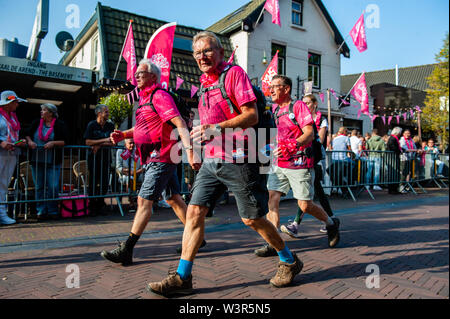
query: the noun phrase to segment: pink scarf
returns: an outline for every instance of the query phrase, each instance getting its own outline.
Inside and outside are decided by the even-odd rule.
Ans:
[[[224,71],[227,66],[231,66],[232,64],[225,62],[221,62],[215,71],[211,74],[205,74],[205,73],[200,77],[200,81],[204,88],[214,85],[219,79],[220,74]]]
[[[20,129],[20,124],[18,120],[15,112],[11,112],[10,115],[12,116],[9,116],[7,112],[1,107],[0,108],[0,113],[6,120],[11,134],[13,138],[17,140],[18,136],[18,133]]]
[[[54,129],[54,125],[56,121],[56,118],[53,118],[50,128],[47,132],[45,136],[43,136],[43,130],[44,122],[43,118],[41,118],[40,123],[38,130],[38,135],[40,140],[46,142],[47,142],[50,136]]]
[[[316,113],[316,117],[315,122],[317,129],[320,130],[320,122],[322,114],[320,111],[317,111]]]
[[[408,149],[415,149],[415,145],[412,139],[410,138],[406,139],[405,137],[406,146],[407,144]]]
[[[394,137],[396,139],[398,146],[400,150],[401,152],[402,150],[402,149],[400,145],[399,139],[396,135],[392,135],[392,137]]]

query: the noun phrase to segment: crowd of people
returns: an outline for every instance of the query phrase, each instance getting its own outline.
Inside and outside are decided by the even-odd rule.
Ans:
[[[193,38],[193,55],[202,74],[198,110],[201,124],[193,125],[193,112],[188,120],[183,119],[172,96],[160,86],[161,69],[146,58],[140,61],[135,75],[140,97],[135,126],[123,131],[115,129],[109,118],[108,106],[100,104],[95,109],[96,119],[88,123],[84,136],[86,145],[90,147],[87,159],[89,173],[89,196],[106,195],[112,160],[110,147],[124,141],[126,150],[117,150],[115,167],[119,172],[119,182],[129,188],[131,182],[140,184],[137,199],[137,208],[128,238],[115,249],[102,251],[100,255],[108,261],[128,265],[133,264],[133,250],[151,218],[153,204],[164,199],[184,226],[184,230],[177,271],[161,281],[147,284],[147,290],[160,295],[189,294],[193,290],[192,268],[198,250],[207,244],[204,238],[205,218],[228,191],[233,193],[242,222],[261,236],[266,244],[254,252],[258,257],[279,256],[278,270],[270,282],[273,287],[284,287],[290,285],[303,268],[303,263],[297,255],[289,249],[277,229],[297,238],[298,228],[305,213],[313,216],[323,224],[322,232],[327,233],[328,248],[335,248],[340,240],[340,220],[334,215],[321,183],[325,174],[324,155],[321,161],[310,155],[315,142],[322,145],[321,150],[333,150],[333,161],[352,161],[365,158],[376,187],[381,155],[367,156],[366,151],[382,152],[388,149],[398,153],[402,171],[408,173],[409,162],[415,158],[411,155],[437,151],[432,141],[419,149],[407,130],[402,134],[401,128],[394,128],[390,137],[380,137],[376,129],[364,137],[355,130],[349,134],[345,128],[340,128],[337,135],[329,140],[327,119],[319,112],[317,98],[312,93],[295,102],[291,96],[292,79],[281,75],[274,76],[270,86],[272,109],[276,124],[278,145],[273,151],[273,164],[269,175],[261,174],[259,164],[237,159],[250,157],[249,136],[242,131],[258,125],[257,97],[247,74],[241,67],[224,62],[224,50],[219,40],[212,32],[201,32]],[[20,102],[26,102],[11,91],[1,94],[0,139],[0,196],[5,197],[9,179],[13,173],[20,144],[26,145],[34,151],[34,159],[39,165],[32,173],[40,198],[56,198],[59,182],[61,157],[48,153],[55,147],[64,146],[69,134],[54,105],[42,104],[41,118],[32,123],[24,141],[18,139],[20,125],[14,112]],[[171,150],[180,143],[171,137],[173,129],[178,131],[186,162],[183,168],[190,195],[188,206],[181,194],[178,172],[178,163],[174,162]],[[290,225],[280,225],[279,209],[280,199],[291,190],[298,203],[297,218]],[[56,201],[45,201],[37,205],[37,216],[57,215]],[[94,214],[101,214],[105,202],[102,196],[89,200],[89,210]],[[2,206],[0,210],[1,224],[13,223]],[[222,141],[235,141],[231,152]],[[196,150],[197,145],[204,151],[205,157],[201,158]],[[321,205],[313,203],[315,193]],[[45,190],[43,180],[47,181]],[[38,152],[42,148],[47,152]]]

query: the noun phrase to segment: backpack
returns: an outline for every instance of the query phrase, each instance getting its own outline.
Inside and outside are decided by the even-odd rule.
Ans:
[[[150,98],[150,102],[139,106],[139,108],[143,106],[150,106],[155,113],[157,113],[155,108],[152,102],[154,94],[159,90],[162,90],[168,93],[172,98],[180,114],[180,115],[185,122],[187,124],[190,118],[189,114],[190,110],[190,109],[186,102],[177,94],[173,92],[165,90],[166,89],[161,88],[157,88],[151,93]],[[175,125],[169,121],[168,123],[173,126]]]
[[[270,129],[276,128],[273,118],[272,112],[267,107],[267,102],[265,97],[262,91],[259,87],[252,85],[253,91],[257,99],[256,104],[258,115],[258,123],[253,126],[254,130],[255,129],[257,141],[259,141],[258,134],[264,132],[265,136],[265,145],[270,144]],[[199,97],[199,99],[204,99],[204,94],[208,91],[216,89],[220,89],[223,99],[226,100],[231,114],[235,113],[240,114],[241,112],[239,108],[233,104],[226,91],[225,86],[225,79],[227,74],[231,67],[227,67],[220,75],[219,82],[217,85],[206,88],[204,88],[202,84],[197,94]],[[257,162],[262,165],[270,164],[268,159],[261,162],[259,156],[257,155]],[[270,152],[265,146],[264,156],[268,157]]]
[[[321,145],[320,139],[316,125],[313,123],[314,138],[312,142],[312,146],[305,149],[305,155],[309,158],[313,157],[314,161],[314,165],[316,165],[325,158],[322,143]],[[280,107],[278,105],[274,113],[274,116],[276,124],[278,127],[279,118],[284,115],[289,115],[289,118],[294,125],[300,127],[300,126],[294,115],[291,118],[290,114],[294,114],[294,109],[293,111],[294,104],[291,102],[289,106],[289,111],[279,114]]]

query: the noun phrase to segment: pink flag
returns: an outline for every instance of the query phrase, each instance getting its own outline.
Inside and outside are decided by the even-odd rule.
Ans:
[[[406,121],[407,112],[406,114],[406,112],[404,113],[403,114],[404,121]]]
[[[145,51],[144,58],[150,59],[152,63],[156,64],[161,70],[161,78],[160,83],[163,88],[168,89],[169,83],[170,71],[172,56],[173,45],[174,37],[176,26],[176,22],[172,22],[164,25],[159,28],[152,36],[148,43]]]
[[[198,91],[198,87],[197,87],[193,85],[191,87],[191,98],[193,98],[193,97],[196,93]]]
[[[180,78],[177,76],[176,81],[176,90],[178,90],[184,81],[184,80]]]
[[[392,116],[389,116],[388,119],[388,125],[390,125],[392,118]]]
[[[320,99],[323,104],[324,101],[324,93],[321,92],[319,95]]]
[[[231,56],[230,57],[228,61],[228,63],[233,64],[234,60],[235,53],[237,48],[239,47],[237,45],[236,47],[233,51]]]
[[[124,49],[122,53],[122,55],[126,61],[127,63],[127,75],[126,79],[132,84],[135,86],[137,85],[136,78],[135,80],[134,73],[135,75],[137,69],[136,54],[135,49],[133,32],[132,25],[132,20],[130,20],[129,28],[127,34],[125,41]]]
[[[281,28],[280,9],[279,4],[279,0],[266,0],[264,7],[272,16],[272,23],[279,25]]]
[[[367,42],[364,23],[364,13],[363,13],[356,23],[355,25],[350,32],[350,35],[355,45],[359,51],[360,52],[367,50]]]
[[[400,124],[400,115],[396,115],[397,123]]]
[[[361,105],[361,109],[362,113],[367,114],[368,114],[369,110],[369,100],[367,88],[366,85],[365,74],[363,71],[363,73],[351,91],[351,93],[355,98]]]
[[[265,96],[269,96],[270,95],[270,91],[269,87],[271,84],[272,78],[277,74],[278,70],[278,49],[277,51],[271,62],[262,77],[262,90]]]
[[[337,101],[338,99],[338,98],[335,91],[333,90],[335,89],[330,88],[330,91],[335,98]]]

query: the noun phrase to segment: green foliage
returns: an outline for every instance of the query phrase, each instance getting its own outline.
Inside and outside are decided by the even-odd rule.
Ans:
[[[443,47],[436,56],[437,66],[432,73],[427,79],[429,85],[425,102],[425,106],[422,117],[424,131],[433,132],[441,138],[442,148],[445,149],[449,141],[449,113],[448,104],[443,106],[442,99],[446,98],[447,104],[449,99],[449,35],[447,32]]]
[[[108,106],[111,119],[115,125],[116,129],[118,128],[123,121],[127,118],[132,116],[133,105],[129,104],[125,96],[115,92],[100,99],[100,103]]]

